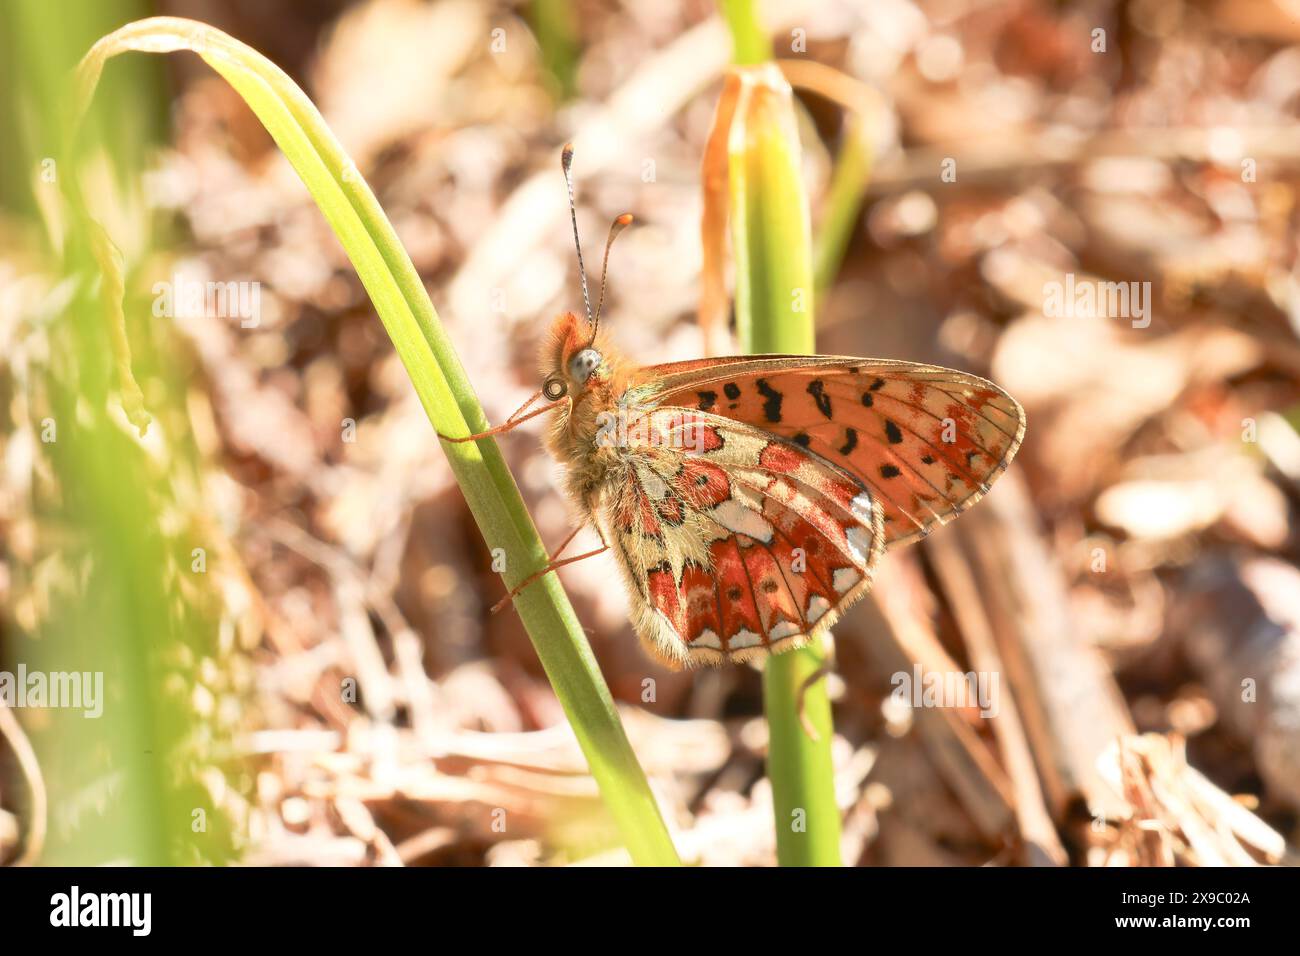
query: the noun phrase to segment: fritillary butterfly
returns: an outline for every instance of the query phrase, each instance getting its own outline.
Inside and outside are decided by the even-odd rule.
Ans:
[[[598,328],[605,281],[593,320],[578,248],[587,319],[568,312],[556,318],[541,351],[544,385],[507,423],[483,435],[499,433],[543,412],[553,412],[546,444],[565,469],[565,487],[585,524],[601,533],[602,548],[549,564],[515,588],[512,595],[551,569],[610,550],[625,578],[635,629],[650,654],[672,668],[754,659],[816,641],[870,588],[875,566],[886,548],[917,540],[977,502],[1014,456],[1025,432],[1025,415],[1017,401],[983,378],[936,366],[878,359],[791,355],[762,355],[700,359],[641,368],[629,363]],[[571,148],[565,147],[564,165],[572,212]],[[613,239],[632,217],[616,219],[605,249],[606,264]]]

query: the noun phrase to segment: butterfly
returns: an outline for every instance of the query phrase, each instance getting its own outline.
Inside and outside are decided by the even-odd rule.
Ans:
[[[1022,407],[997,385],[965,372],[901,361],[833,356],[757,355],[698,359],[646,367],[631,364],[599,328],[610,248],[631,217],[616,218],[606,244],[599,301],[593,317],[581,255],[571,177],[572,146],[565,146],[563,161],[586,314],[564,313],[555,319],[541,348],[542,388],[501,426],[454,442],[496,435],[540,414],[552,413],[546,444],[564,470],[564,486],[584,525],[596,529],[602,547],[561,560],[575,530],[544,567],[513,588],[503,604],[546,572],[609,551],[620,569],[630,601],[632,623],[648,653],[671,668],[754,660],[816,641],[869,589],[883,551],[918,540],[977,502],[1017,453],[1027,425]]]

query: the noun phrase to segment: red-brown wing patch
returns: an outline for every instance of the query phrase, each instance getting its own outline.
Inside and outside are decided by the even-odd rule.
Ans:
[[[934,366],[874,360],[781,356],[762,356],[658,367],[653,371],[663,386],[650,393],[657,403],[702,410],[749,424],[796,443],[848,472],[865,485],[882,510],[887,544],[894,546],[915,540],[977,502],[1014,456],[1023,436],[1025,417],[1019,405],[997,386],[975,376]]]
[[[880,514],[861,482],[802,447],[719,416],[673,408],[648,411],[649,428],[631,429],[631,434],[656,435],[655,447],[629,447],[633,478],[609,510],[621,554],[646,603],[642,632],[650,632],[660,656],[679,663],[716,662],[754,657],[800,645],[826,629],[846,607],[865,592],[883,544]],[[662,520],[664,500],[677,502],[683,519],[671,526]]]

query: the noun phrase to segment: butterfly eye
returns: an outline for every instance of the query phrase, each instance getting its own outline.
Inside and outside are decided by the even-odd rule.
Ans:
[[[598,368],[603,360],[599,352],[591,348],[585,348],[574,355],[569,364],[569,375],[576,382],[584,385],[594,370]]]
[[[559,400],[565,396],[567,392],[567,386],[563,379],[556,377],[547,378],[542,387],[543,396],[547,399],[553,401]]]

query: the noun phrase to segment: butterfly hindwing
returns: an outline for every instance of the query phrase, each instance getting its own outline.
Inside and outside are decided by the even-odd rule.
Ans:
[[[813,451],[757,427],[700,409],[633,407],[625,446],[626,476],[607,501],[606,520],[632,592],[639,631],[659,658],[676,665],[749,659],[803,644],[824,632],[847,606],[867,591],[883,544],[882,513],[863,484]]]
[[[742,422],[797,444],[852,475],[868,489],[881,510],[887,545],[900,545],[918,539],[978,501],[1016,453],[1024,433],[1025,417],[1018,403],[994,384],[972,375],[940,367],[896,361],[806,356],[754,356],[673,363],[644,370],[639,400],[693,409]]]

